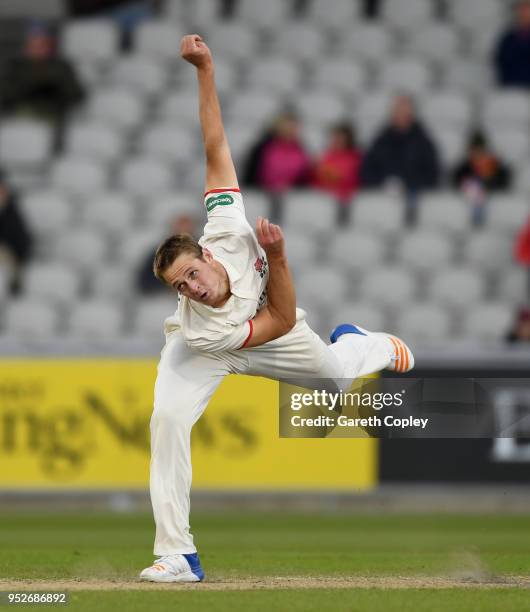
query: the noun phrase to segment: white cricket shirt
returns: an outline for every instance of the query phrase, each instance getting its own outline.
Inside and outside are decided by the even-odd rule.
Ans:
[[[266,288],[268,277],[268,265],[265,253],[258,243],[254,232],[246,219],[242,196],[238,189],[216,189],[205,193],[204,202],[208,217],[203,236],[199,241],[200,246],[209,248],[215,260],[222,264],[228,274],[231,296],[222,308],[215,308],[181,296],[176,313],[165,321],[165,334],[179,330],[190,347],[201,351],[218,352],[243,348],[250,339],[252,332],[252,319],[260,308],[266,304]]]

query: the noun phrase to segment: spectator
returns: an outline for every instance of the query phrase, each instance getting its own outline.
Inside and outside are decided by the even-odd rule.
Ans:
[[[495,66],[499,84],[506,87],[515,87],[530,88],[530,0],[523,0],[515,4],[515,24],[502,34],[497,44],[495,54]]]
[[[30,232],[19,208],[17,195],[6,182],[4,173],[0,170],[0,259],[7,262],[8,266],[12,271],[11,292],[16,295],[20,288],[20,279],[22,267],[30,258],[32,250],[32,237]]]
[[[313,171],[313,185],[332,194],[338,203],[338,212],[337,219],[339,225],[349,222],[351,199],[359,188],[360,176],[361,154],[356,144],[352,127],[347,123],[339,123],[332,127],[330,132],[329,141],[327,149],[317,161]]]
[[[397,186],[404,191],[406,207],[405,220],[406,224],[415,224],[417,215],[417,200],[419,191],[432,188],[437,185],[439,174],[438,154],[431,138],[417,117],[415,107],[411,98],[406,95],[397,95],[393,101],[389,123],[383,128],[365,154],[361,171],[361,184],[369,188],[377,188],[385,186]]]
[[[153,260],[154,254],[158,245],[154,245],[146,255],[139,268],[136,277],[136,287],[140,294],[152,296],[167,294],[169,290],[167,286],[160,282],[155,276],[153,272]],[[183,233],[190,234],[196,238],[196,223],[194,218],[187,214],[183,214],[176,217],[173,222],[171,228],[171,234],[176,234]]]
[[[515,261],[527,270],[527,287],[526,289],[527,297],[530,301],[530,219],[528,219],[526,223],[518,233],[516,237],[513,250],[513,254]]]
[[[470,139],[466,156],[454,170],[452,174],[452,184],[460,190],[472,206],[472,223],[477,226],[483,225],[488,193],[509,189],[511,180],[511,171],[490,149],[484,135],[480,132],[475,132]]]
[[[300,125],[296,116],[289,112],[284,112],[275,120],[272,130],[251,149],[250,158],[247,164],[246,178],[266,191],[270,197],[271,207],[269,215],[270,219],[276,222],[281,222],[282,212],[283,195],[290,189],[307,183],[310,165],[310,160],[300,140]]]
[[[8,62],[0,82],[1,110],[3,114],[34,117],[48,121],[59,131],[67,114],[83,100],[84,92],[76,74],[70,63],[56,55],[55,40],[50,31],[44,24],[35,23],[27,30],[24,48],[22,56],[13,58]]]
[[[526,343],[530,342],[530,308],[526,307],[521,307],[516,315],[516,318],[511,330],[507,333],[506,340],[509,343]]]

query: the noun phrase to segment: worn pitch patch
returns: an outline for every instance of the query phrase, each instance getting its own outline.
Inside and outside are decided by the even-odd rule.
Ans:
[[[203,583],[153,583],[125,579],[103,580],[99,579],[43,580],[0,580],[0,591],[70,591],[159,590],[197,590],[220,591],[293,589],[340,589],[363,588],[399,589],[429,589],[480,588],[484,589],[499,588],[530,588],[530,576],[491,576],[479,578],[429,577],[412,576],[362,577],[303,576],[277,577],[272,576],[229,578],[213,576]]]

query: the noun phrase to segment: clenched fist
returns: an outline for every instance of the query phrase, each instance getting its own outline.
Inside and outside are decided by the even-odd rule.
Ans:
[[[181,57],[198,68],[206,67],[212,64],[212,55],[207,45],[205,44],[200,36],[196,34],[190,34],[192,35],[187,35],[182,38],[180,47]]]
[[[260,217],[258,217],[256,228],[256,233],[259,244],[264,250],[269,258],[274,257],[282,257],[285,255],[283,234],[281,228],[277,225],[270,223],[268,219]]]

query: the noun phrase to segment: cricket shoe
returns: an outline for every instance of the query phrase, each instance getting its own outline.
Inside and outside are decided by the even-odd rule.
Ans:
[[[334,329],[330,336],[330,342],[335,343],[344,334],[356,334],[364,336],[382,336],[388,339],[392,343],[393,351],[390,364],[385,368],[399,373],[405,373],[411,371],[414,366],[414,357],[412,352],[408,346],[400,339],[390,334],[378,332],[370,332],[358,326],[350,324],[341,324]]]
[[[192,554],[177,554],[164,556],[156,560],[153,565],[143,570],[140,574],[140,579],[144,581],[159,582],[169,583],[170,582],[198,582],[204,580],[204,572],[200,564],[199,556],[196,552]]]

